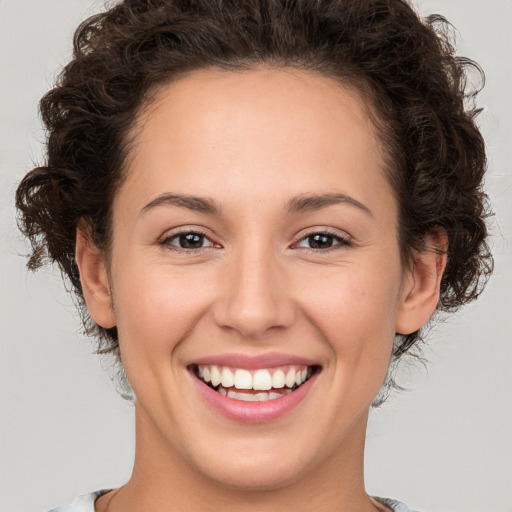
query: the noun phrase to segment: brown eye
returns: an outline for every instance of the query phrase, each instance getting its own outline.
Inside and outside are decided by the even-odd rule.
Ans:
[[[323,232],[313,233],[301,239],[296,246],[302,248],[317,250],[335,248],[338,246],[348,246],[351,244],[348,240],[337,234]]]
[[[188,231],[187,232],[183,232],[172,235],[163,240],[162,245],[172,246],[174,248],[189,250],[200,249],[207,247],[212,247],[214,244],[204,233]]]
[[[204,236],[194,233],[189,233],[187,234],[182,234],[177,237],[179,244],[180,248],[199,248],[203,246]]]
[[[335,238],[330,235],[322,234],[316,234],[308,237],[307,238],[310,247],[316,249],[321,249],[331,247]]]

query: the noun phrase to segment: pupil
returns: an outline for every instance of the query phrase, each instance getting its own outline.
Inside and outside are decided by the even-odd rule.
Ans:
[[[202,247],[203,239],[203,235],[193,233],[184,234],[179,236],[179,240],[181,248],[198,248]]]
[[[316,234],[309,237],[309,241],[311,249],[312,248],[322,248],[331,247],[333,242],[332,237],[333,236],[322,234]]]

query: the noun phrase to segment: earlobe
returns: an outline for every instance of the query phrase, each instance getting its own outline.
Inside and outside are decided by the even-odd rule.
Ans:
[[[80,228],[77,228],[75,256],[76,262],[79,269],[80,277],[84,298],[91,318],[99,325],[104,328],[111,328],[116,325],[116,321],[112,303],[109,279],[107,271],[104,253],[97,248],[93,243],[89,234]]]
[[[405,277],[397,317],[395,331],[399,334],[410,334],[421,328],[430,318],[435,311],[439,302],[441,281],[447,262],[448,237],[444,230],[440,229],[428,236],[425,249],[415,255],[413,266]]]

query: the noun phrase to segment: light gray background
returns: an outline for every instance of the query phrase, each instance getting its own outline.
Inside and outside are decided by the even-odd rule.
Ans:
[[[0,0],[0,323],[0,512],[40,512],[71,500],[75,495],[122,484],[129,478],[134,450],[133,408],[120,399],[87,340],[80,335],[80,325],[72,303],[62,287],[58,271],[49,269],[33,275],[27,274],[21,254],[27,249],[16,230],[13,197],[17,182],[39,157],[44,136],[37,114],[37,101],[51,85],[57,69],[69,59],[72,31],[82,19],[101,8],[101,2],[86,0]],[[512,178],[510,157],[512,140],[511,84],[512,80],[512,0],[418,0],[422,13],[440,12],[453,22],[460,34],[459,47],[461,53],[477,60],[487,72],[487,86],[479,101],[485,110],[478,120],[488,143],[490,169],[486,184],[497,215],[492,225],[496,267],[495,275],[481,299],[433,331],[426,354],[432,361],[428,368],[407,367],[402,379],[412,388],[371,415],[367,449],[367,487],[370,493],[398,498],[424,512],[512,512],[512,334],[512,207]]]

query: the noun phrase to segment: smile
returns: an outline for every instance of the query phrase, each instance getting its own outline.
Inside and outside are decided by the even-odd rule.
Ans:
[[[280,398],[293,392],[305,383],[320,369],[316,366],[300,365],[287,365],[271,368],[251,369],[227,367],[213,364],[209,365],[197,364],[193,369],[195,376],[221,395],[236,400],[248,402],[263,402]]]
[[[230,421],[245,424],[261,424],[277,421],[292,414],[295,409],[305,407],[313,401],[307,398],[318,394],[312,390],[315,388],[323,368],[317,361],[296,355],[277,353],[269,353],[257,355],[249,355],[233,353],[206,356],[189,363],[187,367],[193,387],[209,410]]]

